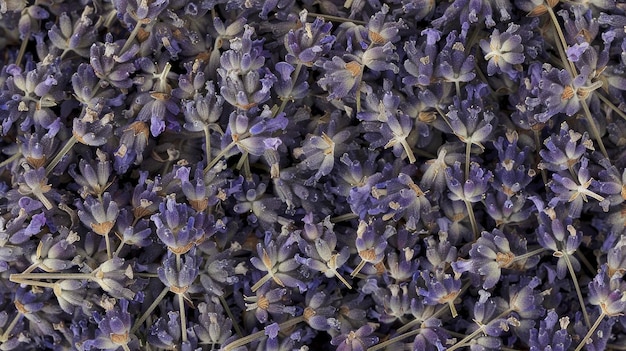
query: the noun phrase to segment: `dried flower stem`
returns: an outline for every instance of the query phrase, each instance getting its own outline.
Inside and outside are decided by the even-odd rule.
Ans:
[[[397,333],[401,333],[405,332],[414,326],[423,323],[423,320],[417,319],[415,319],[411,321],[398,328]],[[432,315],[428,318],[437,318],[449,309],[447,306],[443,306],[440,308]],[[460,295],[468,289],[471,284],[468,282],[460,289],[459,294]]]
[[[524,260],[533,256],[538,255],[546,251],[546,249],[544,248],[538,248],[538,249],[528,252],[522,255],[516,256],[503,268],[510,267],[513,263]]]
[[[331,218],[330,217],[330,221],[333,223],[336,223],[344,221],[346,221],[354,219],[358,219],[359,217],[357,214],[353,213],[349,213],[341,215]]]
[[[139,20],[138,19],[137,23],[130,34],[121,50],[120,49],[120,53],[122,53],[126,52],[133,42],[139,31],[143,25],[143,23],[139,22]]]
[[[13,162],[21,157],[22,155],[21,151],[19,151],[5,160],[1,162],[0,163],[0,168],[2,168]]]
[[[621,117],[625,120],[626,120],[626,113],[625,113],[621,110],[606,97],[603,95],[599,93],[595,95],[610,108],[615,112]]]
[[[605,312],[603,310],[595,322],[590,328],[586,335],[585,336],[578,345],[575,350],[575,351],[579,351],[586,345],[588,340],[590,340],[591,336],[596,330],[599,326],[603,319],[607,316]]]
[[[587,327],[591,327],[589,316],[586,309],[585,304],[579,284],[578,280],[570,260],[568,254],[564,253],[563,256],[565,260],[567,266],[572,280],[574,284],[584,318]]]
[[[78,141],[76,137],[73,134],[66,142],[64,146],[62,148],[55,156],[46,168],[46,176],[49,175],[54,168],[61,160],[72,148]]]
[[[292,78],[290,86],[290,92],[292,91],[301,71],[303,65],[302,63],[298,63],[293,73],[292,74]],[[288,102],[289,101],[293,101],[293,98],[283,98],[281,104],[279,108],[273,115],[273,117],[275,117],[284,111],[285,108]]]
[[[16,315],[11,322],[7,327],[7,328],[4,332],[0,337],[0,343],[3,343],[7,341],[11,332],[20,320],[23,315],[21,312],[17,311]]]
[[[227,314],[230,319],[235,330],[235,331],[239,337],[244,337],[244,335],[228,304],[223,295],[219,295],[219,299]]]
[[[538,163],[539,161],[541,158],[539,153],[542,147],[542,145],[540,141],[540,130],[534,128],[531,130],[533,130],[536,152],[536,157]],[[542,168],[540,171],[545,186],[547,186],[548,182],[547,174],[546,170]]]
[[[153,311],[158,305],[164,297],[169,291],[169,287],[165,287],[148,308],[142,315],[135,323],[130,332],[131,334],[135,333],[147,318],[150,317]]]
[[[204,125],[203,129],[205,142],[205,155],[207,164],[208,164],[210,159],[211,159],[211,149],[210,132],[210,128],[208,125]]]
[[[222,351],[230,351],[234,349],[248,344],[256,340],[265,336],[266,334],[265,330],[262,330],[244,337],[224,346]],[[301,322],[305,321],[304,314],[295,318],[279,324],[279,329],[283,330],[291,327],[300,323]]]
[[[408,337],[419,334],[422,332],[421,328],[418,328],[392,338],[368,348],[367,351],[376,351],[384,348],[388,346],[396,343]]]
[[[203,170],[205,176],[213,166],[224,156],[234,147],[235,147],[237,142],[233,141],[223,149],[220,152],[216,157],[212,159],[210,163],[205,167],[204,172]],[[246,136],[245,135],[245,134],[241,136],[242,137]]]
[[[472,203],[466,200],[464,200],[464,202],[466,206],[472,229],[474,236],[474,241],[478,240],[479,234],[477,223],[474,211],[473,210]]]
[[[114,256],[119,256],[120,251],[121,251],[124,246],[124,241],[120,241],[120,243],[117,248],[114,254]]]
[[[53,279],[58,280],[62,279],[83,280],[89,280],[93,278],[92,273],[20,273],[18,274],[12,274],[9,276],[9,280],[15,282],[19,282],[16,280],[25,279]]]
[[[180,313],[181,333],[183,343],[188,341],[187,332],[187,326],[184,298],[182,293],[177,293],[178,300]],[[177,269],[180,273],[182,267],[181,256],[180,254],[176,254],[176,261]]]
[[[104,236],[106,245],[107,255],[107,256],[109,260],[113,258],[111,247],[110,237],[108,231]]]
[[[471,144],[472,146],[471,140],[466,140],[464,137],[465,141],[464,139],[466,145],[465,154],[465,181],[468,181],[470,176],[470,168],[471,148]]]
[[[55,283],[44,282],[33,280],[23,279],[19,279],[19,278],[14,280],[15,283],[32,286],[36,286],[41,287],[54,289],[55,287]]]
[[[567,43],[561,28],[552,7],[546,6],[548,12],[556,30],[558,40],[556,40],[556,45],[560,56],[564,66],[573,80],[578,74],[574,63],[568,60],[564,49],[567,48]],[[586,101],[586,98],[579,98],[580,102],[585,114],[586,119],[590,126],[593,135],[604,157],[608,158],[608,154],[605,147],[598,129],[597,125],[592,116]]]
[[[24,56],[28,43],[30,40],[31,35],[31,31],[30,28],[22,40],[20,48],[15,64],[19,67]]]
[[[449,351],[453,351],[457,349],[462,347],[467,346],[467,343],[484,331],[486,324],[479,324],[479,328],[470,334],[460,341],[456,343],[446,350]],[[512,310],[508,309],[496,317],[491,320],[496,320],[502,318],[512,312]]]
[[[307,17],[314,18],[320,17],[329,21],[345,23],[352,23],[362,25],[368,24],[364,21],[346,18],[335,16],[330,15],[311,12],[307,12]]]

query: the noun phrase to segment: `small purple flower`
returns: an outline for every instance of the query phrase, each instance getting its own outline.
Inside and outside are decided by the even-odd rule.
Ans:
[[[460,162],[455,162],[453,167],[446,168],[446,179],[449,192],[448,197],[454,201],[464,201],[472,203],[481,201],[486,193],[493,174],[488,170],[484,170],[478,163],[474,162],[470,163],[470,172],[466,181],[465,178],[464,172],[462,171]]]
[[[118,205],[111,197],[110,193],[106,192],[102,197],[97,199],[89,195],[82,204],[77,204],[78,209],[78,215],[82,223],[98,235],[107,236],[114,226],[120,210]]]
[[[136,121],[122,127],[117,130],[117,134],[121,135],[119,141],[119,146],[114,154],[114,169],[120,174],[126,173],[131,164],[140,164],[143,160],[145,150],[148,145],[150,132],[147,123],[140,121]]]
[[[78,166],[80,174],[76,171],[75,166],[70,166],[69,173],[80,187],[80,193],[83,198],[85,198],[89,195],[100,197],[109,187],[112,183],[109,178],[111,177],[111,163],[107,158],[107,154],[97,149],[96,153],[97,157],[96,162],[92,164],[83,159],[80,160]]]
[[[53,197],[56,192],[48,182],[48,178],[46,176],[46,170],[42,167],[36,169],[32,169],[27,165],[24,164],[24,173],[18,176],[17,184],[18,186],[17,192],[21,195],[31,195],[42,203],[46,209],[51,210],[53,207],[53,202],[48,198]]]
[[[553,181],[550,185],[550,189],[554,192],[556,196],[550,200],[549,205],[553,207],[560,203],[566,203],[569,208],[569,215],[574,218],[580,218],[584,203],[588,202],[588,197],[598,201],[605,212],[609,211],[609,201],[597,193],[599,183],[592,178],[591,179],[588,168],[588,158],[582,157],[577,167],[570,168],[575,172],[577,179],[571,179],[569,175],[563,176],[557,173],[552,174]]]
[[[569,72],[564,69],[560,70],[549,65],[543,68],[542,79],[539,84],[540,92],[539,96],[548,110],[537,117],[541,122],[545,122],[553,116],[559,113],[564,113],[570,117],[580,110],[582,101],[585,102],[591,96],[593,91],[601,86],[600,82],[589,83],[591,71],[589,67],[584,68],[574,79]]]
[[[254,311],[254,315],[260,323],[267,323],[269,315],[277,316],[288,313],[294,316],[296,312],[295,307],[286,306],[284,303],[289,302],[288,291],[284,288],[278,288],[270,289],[270,285],[264,285],[256,291],[255,296],[248,297],[244,297],[246,309],[246,311]]]
[[[488,61],[487,68],[487,72],[490,76],[501,72],[508,74],[510,78],[515,79],[519,74],[516,65],[523,63],[525,58],[523,53],[524,47],[521,43],[523,38],[516,33],[520,26],[511,23],[505,32],[501,33],[497,28],[493,30],[489,41],[483,39],[479,44],[485,55],[484,59]]]
[[[167,256],[163,262],[162,266],[157,268],[157,273],[159,278],[173,293],[187,297],[187,292],[199,274],[199,270],[200,258],[196,257],[196,249],[191,249],[190,251],[178,257],[170,252],[168,252]]]
[[[335,36],[331,35],[332,23],[326,22],[320,17],[316,18],[312,23],[307,20],[307,11],[305,10],[300,13],[299,19],[302,26],[295,30],[291,30],[284,36],[284,45],[288,52],[285,58],[288,63],[295,65],[300,64],[310,67],[314,65],[319,59],[330,51],[335,40]]]
[[[475,68],[475,60],[473,55],[467,55],[465,51],[465,31],[460,35],[455,31],[448,33],[445,45],[437,56],[436,65],[434,76],[443,80],[449,83],[453,83],[458,86],[461,83],[466,83],[471,81],[476,77]]]
[[[303,142],[302,146],[294,150],[294,155],[298,158],[304,158],[298,167],[301,169],[316,170],[316,173],[311,177],[307,183],[312,183],[318,181],[322,177],[329,174],[333,170],[336,159],[336,155],[340,155],[344,152],[352,148],[348,141],[354,132],[353,128],[345,125],[345,123],[339,121],[333,117],[328,124],[321,129],[319,135],[309,134]]]
[[[179,319],[180,319],[178,312],[173,312],[171,311],[167,313],[167,317],[159,317],[154,324],[151,325],[147,339],[148,343],[152,346],[170,350],[175,349],[182,345],[181,336],[182,336]],[[186,333],[189,331],[194,332],[190,328]]]
[[[131,315],[128,311],[129,301],[125,299],[120,299],[118,303],[111,309],[107,310],[104,316],[94,313],[94,318],[98,324],[98,328],[96,331],[96,335],[95,339],[87,340],[83,345],[86,351],[93,348],[110,351],[117,350],[123,346],[125,350],[131,347],[138,347],[137,340],[130,332],[132,325]]]
[[[379,220],[374,223],[367,223],[364,221],[360,221],[356,232],[357,236],[355,242],[356,249],[360,258],[360,262],[351,274],[352,277],[356,276],[367,263],[375,265],[379,263],[384,259],[384,255],[387,244],[386,235],[391,235],[389,230],[379,231],[380,227],[384,226],[384,222]]]
[[[554,208],[540,209],[539,221],[540,223],[537,229],[537,240],[541,246],[553,252],[553,256],[558,258],[557,267],[557,275],[559,279],[564,279],[568,268],[566,260],[570,261],[574,271],[580,270],[580,263],[574,254],[582,242],[583,236],[581,231],[576,229],[572,224],[574,219],[565,215],[562,207]]]
[[[297,287],[302,291],[307,290],[305,284],[294,276],[297,274],[297,269],[300,265],[294,257],[297,246],[295,242],[289,238],[282,236],[273,241],[271,234],[267,233],[265,238],[264,243],[257,243],[257,251],[258,257],[252,257],[250,260],[253,266],[261,272],[266,272],[265,275],[254,284],[251,289],[254,292],[270,280],[282,287]]]
[[[457,318],[458,314],[454,305],[461,291],[461,278],[456,278],[449,274],[436,274],[434,277],[429,275],[429,273],[423,272],[422,277],[426,283],[426,288],[418,288],[417,292],[419,295],[424,297],[423,303],[430,305],[448,304],[453,318]]]
[[[165,201],[159,205],[159,213],[151,216],[150,218],[157,228],[156,233],[159,238],[168,248],[172,252],[176,254],[183,254],[187,252],[197,243],[203,240],[206,234],[202,227],[207,218],[205,214],[196,212],[185,204],[180,204],[172,197],[168,197]]]
[[[599,306],[603,314],[610,317],[622,316],[626,309],[626,284],[617,276],[610,277],[608,274],[608,266],[603,264],[597,274],[589,285],[589,301],[592,305]]]
[[[53,25],[48,32],[48,36],[53,46],[62,50],[61,58],[67,53],[73,51],[83,57],[89,57],[89,48],[96,40],[96,33],[93,21],[89,16],[93,14],[94,8],[86,6],[79,18],[72,19],[68,13],[62,13],[58,18],[58,24]]]
[[[549,348],[554,351],[567,351],[572,342],[572,338],[568,331],[569,319],[567,316],[559,318],[557,313],[553,310],[549,310],[545,318],[541,320],[539,328],[534,328],[530,330],[530,334],[529,343],[531,351],[543,351]],[[559,329],[556,329],[557,321],[559,324]]]
[[[560,125],[559,133],[550,135],[544,142],[546,149],[539,150],[542,160],[539,166],[541,168],[557,172],[568,169],[580,161],[581,157],[586,156],[589,150],[594,151],[593,142],[586,132],[582,134],[569,128],[568,124],[565,122]]]
[[[199,342],[213,346],[225,344],[226,340],[231,336],[232,321],[226,317],[224,312],[220,305],[219,301],[212,300],[208,302],[202,302],[196,307],[199,312],[198,321],[200,323],[194,324],[193,329],[199,340]]]
[[[122,208],[117,218],[116,222],[115,233],[124,244],[139,247],[148,247],[153,241],[151,238],[152,230],[149,226],[149,221],[145,219],[134,220],[133,214],[126,208]]]
[[[379,339],[377,336],[371,336],[376,329],[377,325],[369,323],[362,326],[355,331],[353,330],[347,333],[340,334],[331,340],[331,344],[337,346],[337,351],[366,351],[367,348],[377,343]]]
[[[491,232],[483,231],[477,241],[471,247],[469,260],[461,260],[451,263],[456,273],[461,273],[467,271],[477,274],[484,278],[483,289],[491,289],[500,281],[502,269],[510,269],[523,270],[528,269],[537,263],[539,258],[538,256],[531,256],[527,257],[526,242],[524,239],[512,234],[506,234],[496,228]]]
[[[89,62],[96,76],[102,80],[98,83],[102,86],[110,85],[122,89],[129,89],[133,84],[131,76],[137,69],[131,60],[134,58],[139,48],[137,45],[133,45],[130,49],[123,53],[120,52],[123,45],[123,41],[114,41],[113,37],[111,33],[107,33],[104,42],[96,42],[90,47]]]

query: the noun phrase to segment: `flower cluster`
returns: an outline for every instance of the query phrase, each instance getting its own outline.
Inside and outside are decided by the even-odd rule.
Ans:
[[[157,350],[222,351],[533,350],[622,350],[626,341],[626,36],[626,7],[618,1],[496,0],[307,0],[0,0],[0,350]]]

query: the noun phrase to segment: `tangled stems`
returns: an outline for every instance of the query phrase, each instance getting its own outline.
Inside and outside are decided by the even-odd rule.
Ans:
[[[568,60],[564,49],[568,47],[563,32],[554,12],[553,8],[558,2],[558,0],[546,0],[546,4],[543,5],[546,9],[556,30],[558,38],[556,42],[560,57],[564,67],[569,73],[573,80],[578,74],[573,62]],[[594,120],[586,100],[586,95],[580,101],[582,107],[587,121],[589,124],[594,138],[598,144],[604,157],[608,158],[609,157],[606,149],[601,137],[596,121]],[[590,90],[590,92],[594,92],[597,87],[601,86],[601,82],[597,85]]]
[[[225,351],[231,351],[237,348],[248,344],[267,335],[265,330],[262,330],[255,333],[248,335],[233,342],[224,346],[223,349]],[[302,315],[279,324],[278,326],[280,330],[286,330],[293,326],[306,321],[306,315],[307,310],[305,310],[305,314]]]

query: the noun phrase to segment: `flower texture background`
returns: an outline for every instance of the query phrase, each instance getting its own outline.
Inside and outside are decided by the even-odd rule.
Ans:
[[[54,0],[0,0],[0,350],[362,351],[625,350],[626,336],[626,5],[623,0]]]

